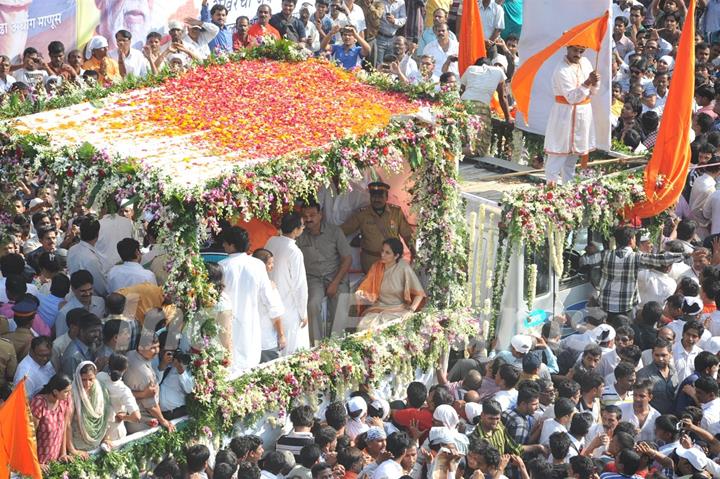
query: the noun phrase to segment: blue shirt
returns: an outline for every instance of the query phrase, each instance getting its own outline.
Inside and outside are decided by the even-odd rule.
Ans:
[[[59,307],[60,303],[65,299],[56,297],[51,294],[41,295],[38,297],[40,304],[38,309],[38,313],[43,321],[49,328],[53,327],[60,308]]]
[[[212,23],[219,27],[219,31],[216,37],[207,44],[212,54],[216,54],[226,52],[233,52],[232,32],[225,25],[221,26],[213,21]],[[201,20],[204,22],[211,22],[212,19],[207,5],[203,5],[201,9]]]
[[[357,45],[346,51],[343,45],[332,45],[332,56],[334,60],[348,70],[350,70],[359,66],[362,48]]]

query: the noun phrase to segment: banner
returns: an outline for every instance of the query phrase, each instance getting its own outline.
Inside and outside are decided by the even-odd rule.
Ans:
[[[523,28],[518,49],[520,53],[520,63],[536,54],[554,42],[566,31],[582,23],[603,15],[611,6],[611,0],[534,0],[523,4]],[[515,125],[528,132],[544,135],[549,115],[554,99],[551,82],[553,71],[566,53],[566,49],[562,48],[547,60],[538,71],[533,83],[532,95],[528,120],[518,113]],[[610,137],[611,71],[610,66],[612,42],[611,36],[613,19],[609,18],[610,25],[597,61],[598,65],[597,69],[601,78],[600,89],[592,101],[597,147],[609,151],[611,142]],[[585,56],[595,65],[597,52],[586,50]]]
[[[0,52],[10,57],[12,63],[18,63],[25,47],[35,47],[48,62],[47,45],[52,41],[62,41],[67,52],[75,48],[81,48],[95,33],[108,39],[110,52],[116,49],[114,35],[121,28],[132,33],[132,43],[135,48],[142,48],[148,33],[155,31],[166,35],[168,31],[167,25],[170,20],[183,20],[187,17],[200,18],[201,0],[4,0],[0,0]],[[273,13],[280,12],[281,0],[210,0],[209,7],[217,3],[228,7],[227,26],[233,28],[236,18],[243,15],[253,18],[259,5],[265,3],[270,5]],[[297,9],[304,2],[298,2]]]

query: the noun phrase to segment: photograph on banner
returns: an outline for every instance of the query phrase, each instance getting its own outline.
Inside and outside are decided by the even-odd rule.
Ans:
[[[141,49],[149,32],[159,32],[165,37],[168,33],[168,23],[172,20],[182,21],[188,17],[199,19],[203,0],[6,0],[0,2],[0,52],[10,57],[12,63],[19,62],[25,48],[34,46],[47,62],[47,45],[52,41],[62,41],[66,52],[76,48],[82,49],[92,36],[101,35],[108,40],[110,54],[116,50],[115,33],[123,28],[132,34],[132,46]],[[270,5],[273,13],[280,12],[281,0],[221,0],[209,2],[208,9],[218,3],[228,8],[227,26],[232,29],[237,17],[246,16],[252,20],[259,5],[265,3]]]
[[[524,22],[518,50],[521,52],[520,63],[541,51],[553,43],[566,31],[582,23],[603,15],[611,6],[611,0],[536,0],[524,3]],[[584,55],[597,70],[600,76],[600,88],[597,94],[593,96],[592,103],[596,142],[599,149],[610,149],[610,128],[611,82],[612,18],[608,18],[609,26],[599,53],[587,48]],[[516,125],[524,131],[544,135],[550,111],[554,101],[552,82],[553,73],[568,51],[563,47],[547,60],[538,71],[533,83],[528,119],[524,118],[522,114],[518,114]]]

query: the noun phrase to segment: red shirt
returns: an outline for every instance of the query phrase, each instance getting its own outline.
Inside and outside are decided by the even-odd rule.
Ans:
[[[264,31],[258,22],[249,27],[247,41],[253,45],[260,43],[257,39],[261,39],[264,36],[271,36],[277,40],[281,39],[281,36],[277,29],[276,29],[270,25],[266,25]]]
[[[393,422],[400,426],[407,428],[410,426],[411,422],[415,420],[418,421],[418,429],[425,432],[420,439],[420,444],[422,444],[424,440],[428,436],[429,431],[432,426],[433,417],[431,412],[426,408],[406,408],[406,409],[394,411]]]

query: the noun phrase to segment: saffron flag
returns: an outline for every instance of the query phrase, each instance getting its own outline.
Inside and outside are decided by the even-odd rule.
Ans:
[[[684,187],[691,157],[690,148],[690,130],[692,122],[692,108],[694,96],[695,72],[695,52],[694,48],[695,28],[694,14],[696,0],[690,0],[688,8],[688,17],[684,23],[677,49],[676,62],[671,85],[660,125],[656,142],[651,158],[646,167],[644,181],[646,200],[634,206],[629,215],[632,217],[645,218],[651,217],[674,205],[678,199]]]
[[[0,468],[0,479],[7,479],[11,470],[34,479],[42,479],[42,473],[38,458],[35,433],[26,396],[25,383],[25,377],[18,384],[8,399],[0,408]]]
[[[477,0],[463,0],[463,14],[461,18],[459,37],[459,48],[458,63],[460,76],[462,75],[468,67],[474,64],[478,58],[483,58],[487,56],[484,39],[484,33]]]
[[[538,71],[545,62],[562,47],[573,45],[592,49],[599,52],[602,45],[602,41],[606,34],[608,25],[609,11],[605,11],[603,15],[580,24],[570,29],[554,42],[547,47],[523,62],[513,75],[511,86],[518,110],[523,114],[524,118],[528,118],[528,114],[533,82]]]

